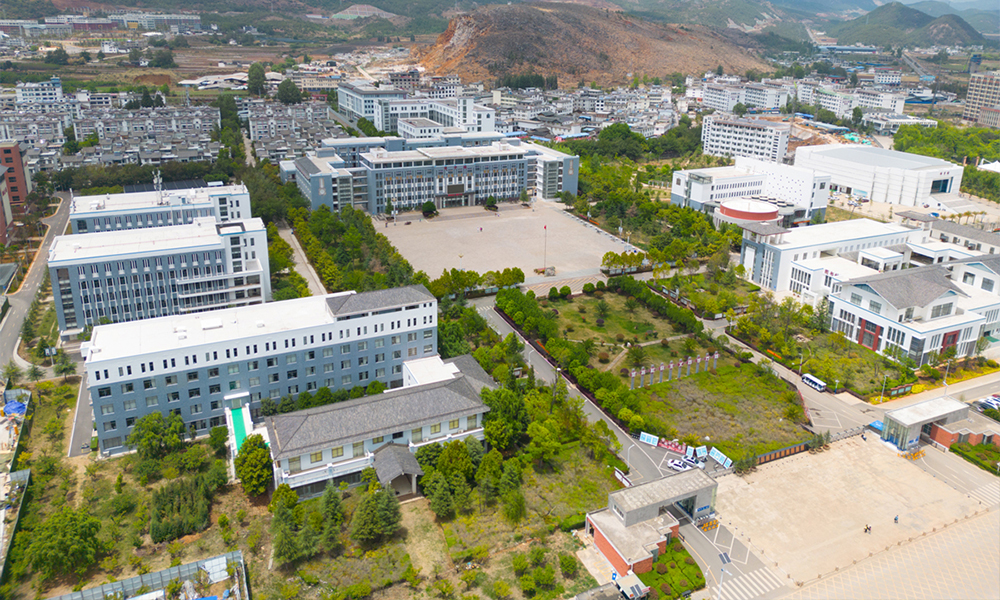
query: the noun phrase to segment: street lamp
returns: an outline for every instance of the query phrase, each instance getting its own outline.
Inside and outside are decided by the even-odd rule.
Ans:
[[[884,392],[887,381],[887,374],[884,375],[884,380],[882,388],[882,391],[880,395],[880,405],[883,401],[884,397]]]
[[[722,574],[720,577],[720,581],[718,589],[717,600],[721,600],[722,590],[722,584],[724,580],[724,575],[728,573],[726,572],[724,568],[720,568],[720,570]]]
[[[631,471],[630,458],[630,453],[631,449],[636,445],[633,442],[627,449],[626,459],[626,463],[629,469],[629,471]]]
[[[800,351],[800,359],[799,368],[798,370],[800,375],[802,374],[803,356],[803,354],[801,350]]]

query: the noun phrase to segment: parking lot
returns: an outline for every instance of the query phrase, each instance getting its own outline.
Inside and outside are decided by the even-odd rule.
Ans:
[[[933,532],[986,509],[980,502],[903,458],[874,436],[869,436],[866,442],[854,437],[832,444],[828,450],[814,454],[804,453],[763,466],[745,477],[729,476],[720,479],[716,506],[721,522],[730,527],[734,534],[772,561],[795,582],[808,582],[851,567],[857,562]],[[943,455],[942,458],[961,461],[960,457]],[[871,533],[863,532],[866,525],[871,525]]]
[[[416,270],[424,270],[433,280],[445,269],[460,268],[480,272],[519,267],[530,280],[534,275],[534,268],[555,267],[557,279],[597,274],[604,254],[609,251],[623,252],[626,246],[622,241],[563,213],[562,205],[536,201],[534,210],[520,205],[504,205],[497,214],[478,207],[442,209],[439,217],[422,221],[419,214],[400,215],[398,224],[375,222],[376,229],[385,235]]]

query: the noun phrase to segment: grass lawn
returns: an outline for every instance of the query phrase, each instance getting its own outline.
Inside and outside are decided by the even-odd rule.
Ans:
[[[677,598],[686,591],[702,589],[705,585],[705,578],[700,568],[680,542],[674,540],[667,548],[666,552],[660,555],[654,564],[652,570],[638,575],[640,581],[651,588],[649,596],[650,600]]]
[[[671,337],[675,332],[669,321],[657,317],[639,302],[633,311],[628,311],[625,306],[626,298],[617,294],[607,293],[598,298],[596,292],[594,296],[578,296],[570,300],[560,300],[553,302],[539,298],[541,307],[554,308],[559,311],[557,322],[561,331],[566,333],[568,339],[580,341],[593,338],[599,347],[602,343],[610,345],[620,344],[618,336],[627,341],[639,338],[641,342],[647,339]],[[602,300],[610,307],[602,326],[598,326],[597,320],[601,318],[596,307]]]
[[[751,295],[760,290],[760,287],[747,280],[737,278],[730,284],[722,284],[712,281],[707,281],[704,272],[692,275],[681,277],[681,296],[688,299],[701,312],[711,312],[722,313],[731,308],[748,304]],[[669,287],[668,279],[657,280],[658,284]]]
[[[985,444],[973,445],[966,443],[955,443],[950,448],[951,451],[961,456],[970,462],[995,475],[997,474],[998,463],[1000,463],[1000,448],[991,444]]]
[[[695,336],[689,336],[682,338],[668,341],[664,340],[657,343],[642,346],[647,356],[645,366],[657,367],[661,364],[668,364],[672,362],[677,362],[688,357],[704,356],[710,350],[714,352],[713,347]],[[617,373],[624,367],[630,368],[633,366],[627,363],[627,358],[614,366]],[[621,375],[623,382],[628,384],[630,377]],[[611,365],[600,365],[601,370],[607,370]],[[693,364],[691,370],[693,375],[695,368]],[[660,380],[657,374],[656,381]],[[664,380],[667,375],[665,371]]]
[[[749,364],[734,366],[733,360],[720,357],[716,372],[704,372],[645,388],[636,390],[641,407],[640,414],[649,423],[651,419],[690,444],[708,443],[736,461],[749,451],[759,454],[785,447],[804,440],[808,435],[792,418],[801,418],[802,413],[795,393],[776,377],[759,371],[756,366]]]

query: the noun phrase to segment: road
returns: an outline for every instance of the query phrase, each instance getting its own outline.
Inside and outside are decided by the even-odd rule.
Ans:
[[[295,271],[299,273],[307,282],[312,295],[317,296],[328,294],[325,287],[316,272],[314,268],[307,258],[299,242],[291,229],[287,228],[279,228],[279,235],[283,239],[292,247],[294,253]]]

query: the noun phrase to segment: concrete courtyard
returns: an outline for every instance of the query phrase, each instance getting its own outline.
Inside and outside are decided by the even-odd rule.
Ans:
[[[720,479],[716,506],[721,522],[789,575],[792,582],[808,583],[820,577],[850,568],[857,562],[933,532],[986,509],[980,503],[901,457],[874,436],[869,436],[866,443],[857,436],[832,444],[828,450],[816,454],[804,453],[759,467],[757,471],[745,477],[729,476]],[[1000,576],[1000,567],[993,574],[983,573],[983,577]],[[863,533],[866,525],[872,526],[871,533]],[[899,524],[892,522],[898,514]]]
[[[478,207],[443,209],[438,217],[423,221],[418,213],[400,215],[398,224],[375,221],[376,229],[387,236],[391,242],[416,270],[423,270],[432,279],[438,277],[444,269],[461,268],[481,273],[515,267],[522,269],[527,280],[534,277],[534,268],[555,267],[557,279],[598,274],[603,256],[607,251],[624,252],[624,242],[563,213],[561,204],[537,201],[533,210],[519,205],[503,205],[497,214]]]

